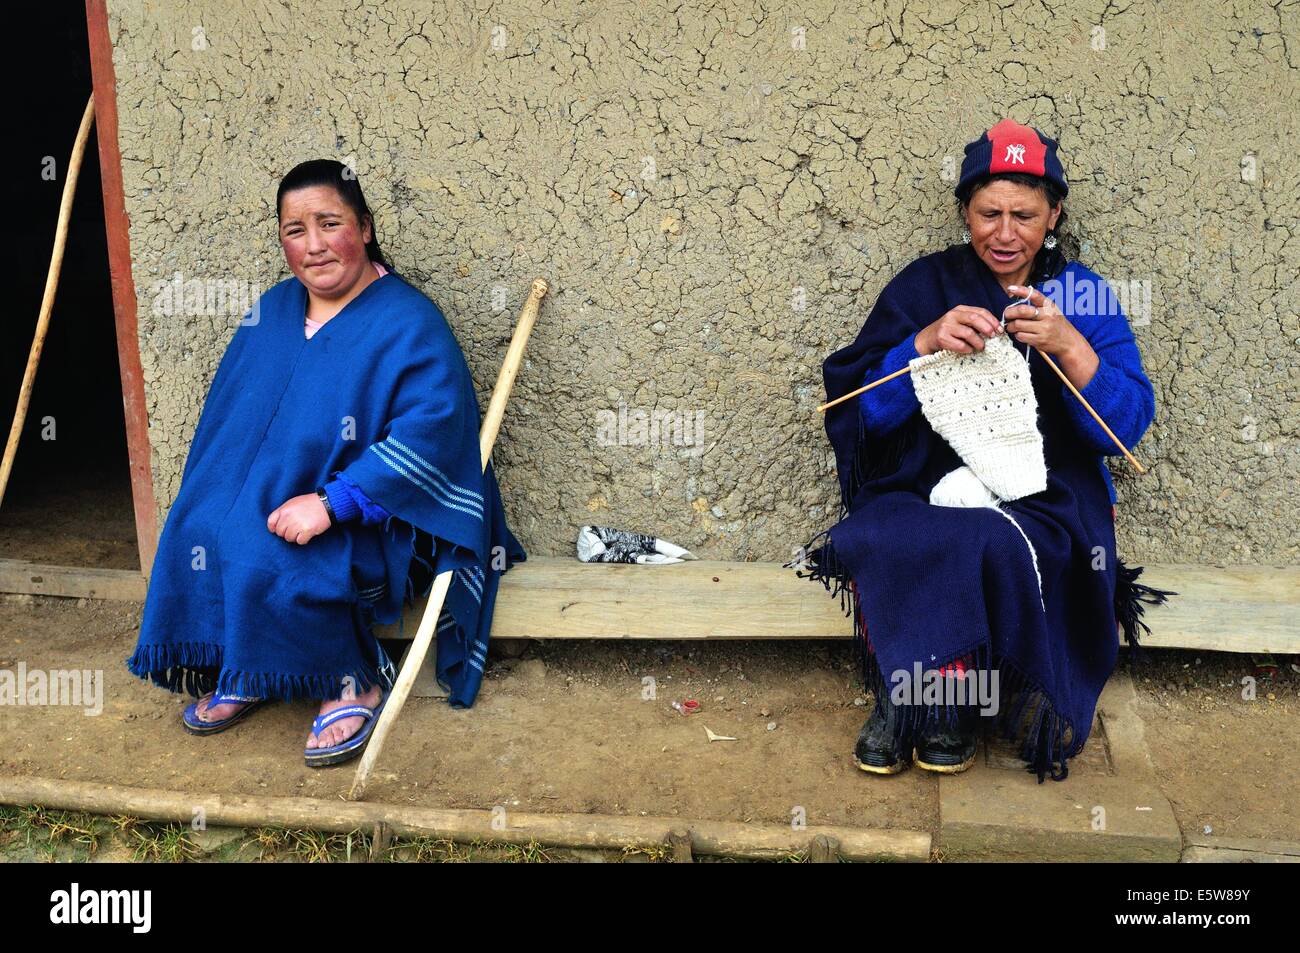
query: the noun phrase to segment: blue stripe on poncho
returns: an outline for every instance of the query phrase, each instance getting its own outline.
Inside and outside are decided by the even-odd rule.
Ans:
[[[171,690],[199,695],[209,690],[269,698],[337,698],[349,676],[360,694],[377,681],[391,685],[392,668],[373,633],[372,624],[399,622],[404,602],[414,601],[417,578],[426,594],[436,572],[455,571],[437,631],[437,675],[455,707],[471,706],[481,683],[499,576],[526,554],[507,527],[493,468],[480,469],[479,406],[464,355],[440,310],[420,292],[392,273],[374,281],[308,340],[302,332],[308,296],[294,276],[269,289],[233,336],[212,382],[155,558],[138,645],[127,667]],[[340,522],[300,547],[267,529],[268,514],[291,497],[310,492],[336,477],[351,481],[390,515],[382,526]]]
[[[922,415],[909,381],[897,380],[874,390],[870,401],[848,400],[827,412],[826,428],[836,456],[842,503],[841,520],[806,546],[813,577],[849,601],[866,677],[881,704],[899,672],[937,669],[970,654],[979,669],[997,668],[1001,680],[998,725],[1009,738],[1021,738],[1020,753],[1041,781],[1048,772],[1061,781],[1088,737],[1100,693],[1117,660],[1119,623],[1135,645],[1143,603],[1154,604],[1171,595],[1135,583],[1141,569],[1124,566],[1116,556],[1111,490],[1100,457],[1116,452],[1037,353],[1029,358],[1048,470],[1047,490],[1000,506],[1021,526],[987,508],[936,507],[928,502],[933,485],[962,462]],[[968,244],[923,257],[910,264],[886,286],[854,343],[825,360],[826,399],[835,399],[900,366],[915,334],[958,304],[985,308],[997,317],[1012,300]],[[1094,398],[1132,446],[1151,423],[1155,401],[1123,313],[1087,314],[1064,296],[1052,296],[1099,353],[1101,365],[1084,394]],[[953,707],[917,705],[903,709],[897,730],[906,734],[956,717]],[[1060,278],[1062,260],[1050,276]]]

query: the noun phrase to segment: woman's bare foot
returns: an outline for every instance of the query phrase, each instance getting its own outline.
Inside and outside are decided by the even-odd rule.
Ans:
[[[344,718],[332,724],[323,730],[320,735],[309,734],[306,744],[306,749],[327,748],[340,744],[355,735],[363,726],[366,719],[359,715]],[[323,716],[339,708],[360,704],[373,710],[382,698],[382,690],[379,685],[374,685],[365,693],[358,697],[353,686],[350,682],[344,686],[341,699],[323,701],[318,715]]]
[[[209,705],[215,695],[215,691],[204,696],[196,707],[195,714],[198,720],[207,723],[221,721],[232,716],[251,702],[229,702],[213,706]]]

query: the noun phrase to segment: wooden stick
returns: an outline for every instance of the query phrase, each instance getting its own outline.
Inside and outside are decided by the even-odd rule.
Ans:
[[[872,383],[819,406],[816,410],[823,413],[828,409],[885,383],[910,372],[910,367],[905,367]]]
[[[54,245],[35,334],[19,393],[18,402],[0,469],[0,505],[3,500],[14,462],[33,388],[35,375],[43,350],[58,286],[66,244],[71,211],[83,158],[94,117],[94,98],[92,93],[85,108],[68,163],[57,221]]]
[[[1033,348],[1046,362],[1121,451],[1126,458],[1140,474],[1145,474],[1146,470],[1123,444],[1051,358],[1039,349]],[[824,413],[827,409],[911,371],[910,365],[901,369],[827,403],[818,406],[818,411]]]
[[[760,859],[783,859],[810,848],[810,842],[820,835],[838,841],[842,858],[859,861],[907,861],[925,863],[930,858],[931,838],[929,832],[898,829],[868,829],[811,825],[794,831],[790,825],[598,814],[547,814],[424,807],[386,803],[345,803],[326,798],[225,794],[201,791],[184,792],[25,776],[0,776],[0,803],[21,806],[36,804],[55,809],[192,824],[197,809],[202,809],[205,823],[209,826],[276,827],[346,833],[382,825],[400,837],[435,837],[460,843],[531,844],[562,847],[615,850],[628,846],[664,844],[675,830],[686,828],[694,853]]]
[[[387,736],[408,696],[430,646],[454,571],[446,570],[436,577],[415,638],[409,648],[401,670],[362,756],[348,794],[348,800],[359,800],[363,795],[371,772],[381,752]],[[548,284],[543,278],[533,280],[530,295],[522,307],[511,342],[498,377],[480,433],[481,468],[486,469],[504,414],[506,404],[523,358],[524,349],[537,317],[541,300],[547,292]]]
[[[1068,378],[1048,355],[1035,348],[1049,366],[1065,384],[1072,393],[1122,452],[1127,459],[1141,475],[1147,471],[1129,451],[1092,407]]]

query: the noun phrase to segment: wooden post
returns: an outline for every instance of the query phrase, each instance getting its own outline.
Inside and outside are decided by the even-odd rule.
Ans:
[[[683,829],[675,829],[667,836],[667,844],[671,850],[671,862],[678,863],[694,863],[692,839],[689,830]]]
[[[807,861],[811,863],[838,863],[840,845],[838,840],[826,834],[818,834],[813,838],[807,853]]]
[[[112,43],[105,0],[85,0],[90,59],[96,110],[97,140],[117,348],[136,533],[141,572],[146,578],[150,577],[159,537],[151,461],[148,417],[140,352],[136,293],[132,269],[128,216],[126,212],[121,157],[118,139],[118,119]]]

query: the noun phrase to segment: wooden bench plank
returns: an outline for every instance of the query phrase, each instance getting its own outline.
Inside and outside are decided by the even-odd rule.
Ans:
[[[1180,593],[1164,605],[1146,608],[1144,619],[1153,631],[1141,641],[1145,646],[1187,648],[1218,651],[1290,654],[1300,652],[1300,567],[1170,565],[1156,563],[1147,567],[1139,581],[1155,587]]]
[[[666,566],[644,566],[621,564],[586,564],[570,558],[531,557],[503,576],[493,616],[493,638],[566,639],[786,639],[846,637],[851,623],[824,589],[776,563],[717,561],[696,561]],[[405,632],[413,633],[424,607],[421,599],[418,612],[407,611]],[[395,637],[396,627],[381,634]]]
[[[697,561],[662,567],[583,563],[563,557],[532,557],[503,576],[492,627],[492,638],[559,639],[848,639],[852,626],[835,599],[822,587],[773,562]],[[1148,607],[1145,618],[1152,630],[1144,645],[1238,652],[1300,653],[1300,567],[1226,567],[1151,564],[1146,569],[1142,582],[1181,593],[1164,606]],[[416,610],[407,610],[406,634],[414,633],[424,601]],[[396,625],[381,631],[387,637],[396,637]]]
[[[848,639],[852,628],[838,601],[820,586],[773,562],[696,561],[657,567],[616,564],[586,564],[566,557],[532,557],[503,576],[491,632],[494,638],[557,639]],[[1150,564],[1141,579],[1147,584],[1180,593],[1164,606],[1148,607],[1145,619],[1152,628],[1143,645],[1245,653],[1300,654],[1300,567]],[[81,567],[53,566],[0,558],[0,591],[56,596],[144,601],[145,579],[139,572]],[[406,615],[406,637],[416,630],[424,600]],[[386,637],[397,637],[397,625],[378,630]]]
[[[96,598],[123,601],[144,601],[146,592],[146,578],[137,570],[123,570],[38,564],[22,560],[0,559],[0,592],[80,598]]]

